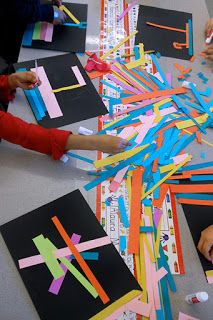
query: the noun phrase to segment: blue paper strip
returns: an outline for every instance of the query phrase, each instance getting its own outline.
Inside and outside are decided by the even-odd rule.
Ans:
[[[153,232],[154,230],[152,226],[141,226],[140,228],[140,232],[143,233],[149,232]]]
[[[192,193],[194,194],[190,193],[180,193],[175,195],[177,199],[180,198],[190,199],[205,200],[213,200],[213,194],[204,194],[194,193],[196,194]]]
[[[192,181],[212,181],[213,179],[213,175],[194,175],[189,179]]]
[[[22,43],[23,46],[28,46],[29,48],[32,44],[32,40],[34,29],[35,24],[34,23],[32,24],[28,24],[23,36]]]
[[[129,228],[130,224],[129,223],[128,217],[126,211],[124,200],[122,196],[121,195],[118,199],[118,203],[120,214],[121,220],[125,227],[125,228]]]
[[[192,21],[190,18],[188,21],[189,37],[189,45],[188,52],[190,56],[193,56],[194,49],[193,48],[193,32]]]
[[[125,251],[126,247],[126,236],[120,236],[120,251],[121,253]]]
[[[81,160],[88,163],[93,164],[94,161],[85,157],[83,157],[79,155],[75,154],[71,152],[67,152],[67,155],[71,156],[69,157],[77,158],[75,159]]]

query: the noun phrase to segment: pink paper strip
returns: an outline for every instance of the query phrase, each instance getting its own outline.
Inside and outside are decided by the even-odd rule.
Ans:
[[[47,28],[47,24],[49,23],[46,22],[42,22],[41,25],[41,26],[40,40],[45,40]]]
[[[149,317],[150,311],[150,304],[146,303],[143,302],[139,300],[141,296],[142,295],[140,295],[118,309],[114,312],[108,317],[103,320],[117,320],[124,312],[131,311],[143,316],[148,317]]]
[[[107,78],[110,80],[121,86],[122,88],[127,90],[131,92],[136,94],[140,94],[141,92],[138,90],[128,85],[126,85],[118,79],[110,74],[109,75],[108,73]]]
[[[166,79],[170,86],[172,86],[172,73],[167,73],[166,75]]]
[[[63,263],[60,263],[60,266],[64,272],[64,275],[61,277],[57,279],[53,279],[53,280],[48,290],[51,293],[58,295],[59,291],[61,287],[65,277],[68,270],[66,267]],[[72,238],[71,236],[71,240],[75,246],[77,244],[80,242],[81,236],[77,234],[73,233]],[[66,259],[70,262],[72,260],[71,256],[67,256]]]
[[[179,155],[171,158],[173,159],[175,165],[177,165],[186,159],[189,155],[188,153],[180,155]]]
[[[152,128],[154,119],[156,118],[156,115],[151,116],[147,117],[147,120],[141,129],[140,132],[135,140],[136,143],[139,144],[141,143],[150,129]]]
[[[47,110],[49,114],[50,118],[56,118],[62,116],[63,116],[63,114],[58,103],[54,93],[52,92],[52,88],[49,82],[48,78],[44,69],[41,65],[40,67],[37,68],[38,76],[41,81],[41,85],[38,88],[40,92],[44,102]],[[37,69],[33,68],[30,70],[36,72],[36,70]]]
[[[89,250],[103,246],[111,244],[111,240],[108,236],[104,236],[106,237],[103,237],[88,241],[77,244],[76,247],[79,252],[81,252]],[[29,257],[18,260],[19,266],[20,269],[25,268],[43,263],[44,263],[44,258],[40,255],[35,255]],[[72,253],[68,247],[67,247],[56,250],[53,255],[57,258],[64,257],[71,255]]]
[[[207,280],[209,284],[213,284],[213,276],[209,276],[208,275]]]
[[[162,215],[162,210],[160,210],[160,209],[155,207],[154,209],[154,213],[153,218],[156,228],[158,227],[159,222]]]
[[[168,272],[167,271],[164,267],[161,267],[156,273],[156,280],[157,282],[161,280]]]
[[[45,41],[48,42],[52,42],[53,32],[54,28],[53,24],[49,23],[47,23],[47,25],[45,37]]]
[[[135,128],[133,127],[127,127],[123,129],[117,136],[121,138],[125,139],[132,135],[132,134],[136,132]]]
[[[146,114],[148,116],[153,115],[153,111],[151,109],[147,111]]]
[[[81,86],[85,86],[86,84],[86,83],[78,67],[79,66],[74,66],[70,68],[73,70],[73,71],[78,81],[78,82]]]
[[[104,118],[104,121],[109,120],[113,118],[127,113],[132,111],[137,110],[148,105],[153,104],[162,100],[162,97],[160,97],[160,98],[144,100],[142,103],[138,104],[138,106],[129,108],[118,112],[113,114],[110,118],[108,115],[108,118]],[[170,97],[168,96],[164,97],[165,99]],[[176,108],[175,111],[177,111]],[[163,111],[162,109],[161,111]]]
[[[118,18],[117,16],[117,22],[118,22],[122,19],[123,19],[126,14],[136,5],[137,5],[138,1],[136,0],[132,2],[123,12]]]
[[[115,66],[114,65],[110,68],[114,71],[121,75],[122,75],[123,79],[124,78],[136,88],[141,92],[139,93],[146,93],[148,92],[144,89],[142,89],[140,85],[134,80],[129,77],[121,70]]]
[[[178,320],[200,320],[197,318],[195,318],[185,314],[181,312],[179,312],[179,316]]]
[[[116,176],[115,177],[111,183],[109,187],[109,190],[112,192],[116,192],[118,189],[125,175],[128,170],[129,166],[126,167],[117,172]]]

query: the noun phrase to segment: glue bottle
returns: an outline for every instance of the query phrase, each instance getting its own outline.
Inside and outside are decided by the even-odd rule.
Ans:
[[[208,293],[206,292],[196,292],[198,293],[193,293],[188,295],[185,297],[185,301],[189,304],[192,304],[200,302],[204,302],[208,300]]]

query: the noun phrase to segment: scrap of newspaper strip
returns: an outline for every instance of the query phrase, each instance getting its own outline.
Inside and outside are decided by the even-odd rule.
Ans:
[[[119,196],[123,196],[125,203],[127,216],[129,217],[129,202],[126,181],[122,182],[117,193],[110,193],[109,189],[110,181],[106,180],[97,187],[97,215],[104,229],[119,252],[132,273],[134,274],[134,262],[133,255],[127,253],[127,249],[120,251],[120,236],[128,237],[128,230],[120,220],[117,200]],[[136,30],[139,5],[135,6],[123,19],[117,22],[117,17],[123,12],[127,5],[124,0],[102,0],[101,47],[104,53],[117,44],[120,40]],[[169,265],[172,274],[179,274],[183,273],[183,268],[182,255],[179,238],[179,234],[175,207],[172,203],[169,191],[162,206],[163,215],[161,233],[161,243]],[[118,98],[120,93],[109,87],[102,84],[100,86],[100,93],[107,96]],[[113,58],[121,58],[124,53],[129,53],[129,49],[123,49],[127,46],[134,47],[134,37],[129,42],[124,44],[119,51],[115,52]],[[136,320],[136,314],[131,312],[126,312],[117,320]],[[153,66],[149,55],[145,55],[148,62],[145,68],[149,72],[153,73]],[[126,109],[126,106],[121,104],[113,106],[113,113]],[[103,79],[120,89],[120,87],[103,75]],[[109,108],[108,99],[102,99],[108,109]],[[99,153],[99,158],[104,158],[107,154]],[[117,130],[107,132],[108,134],[115,135]],[[99,120],[99,131],[102,127],[102,122]],[[129,59],[134,60],[134,58]]]

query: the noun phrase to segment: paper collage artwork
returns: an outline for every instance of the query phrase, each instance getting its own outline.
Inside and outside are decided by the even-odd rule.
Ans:
[[[139,310],[142,315],[148,316],[150,311],[149,304],[142,303],[139,299],[142,292],[140,287],[134,277],[125,264],[84,199],[79,190],[77,190],[37,209],[2,226],[1,232],[16,265],[41,319],[57,319],[62,317],[66,318],[69,313],[72,319],[91,319],[95,320],[109,318],[116,310],[122,314],[122,310],[118,310],[123,306],[126,311],[130,309]],[[82,209],[79,211],[79,204]],[[122,286],[117,284],[122,282]],[[108,319],[118,319],[112,317]],[[23,227],[27,224],[28,228]]]
[[[107,111],[96,90],[75,54],[67,54],[55,57],[40,59],[38,59],[38,66],[36,70],[35,65],[35,61],[30,61],[16,64],[15,66],[16,70],[21,71],[31,70],[38,73],[38,76],[41,81],[41,85],[31,90],[25,90],[25,94],[37,121],[42,126],[48,128],[56,128],[107,113]]]
[[[66,22],[62,25],[58,25],[54,26],[52,23],[42,22],[38,22],[34,24],[29,24],[24,34],[22,42],[22,46],[36,48],[41,49],[61,51],[68,52],[84,52],[85,50],[86,33],[87,23],[87,5],[83,4],[69,3],[63,2],[63,5],[60,6],[60,10],[64,12],[66,16]],[[48,1],[43,1],[43,3],[48,3]]]

